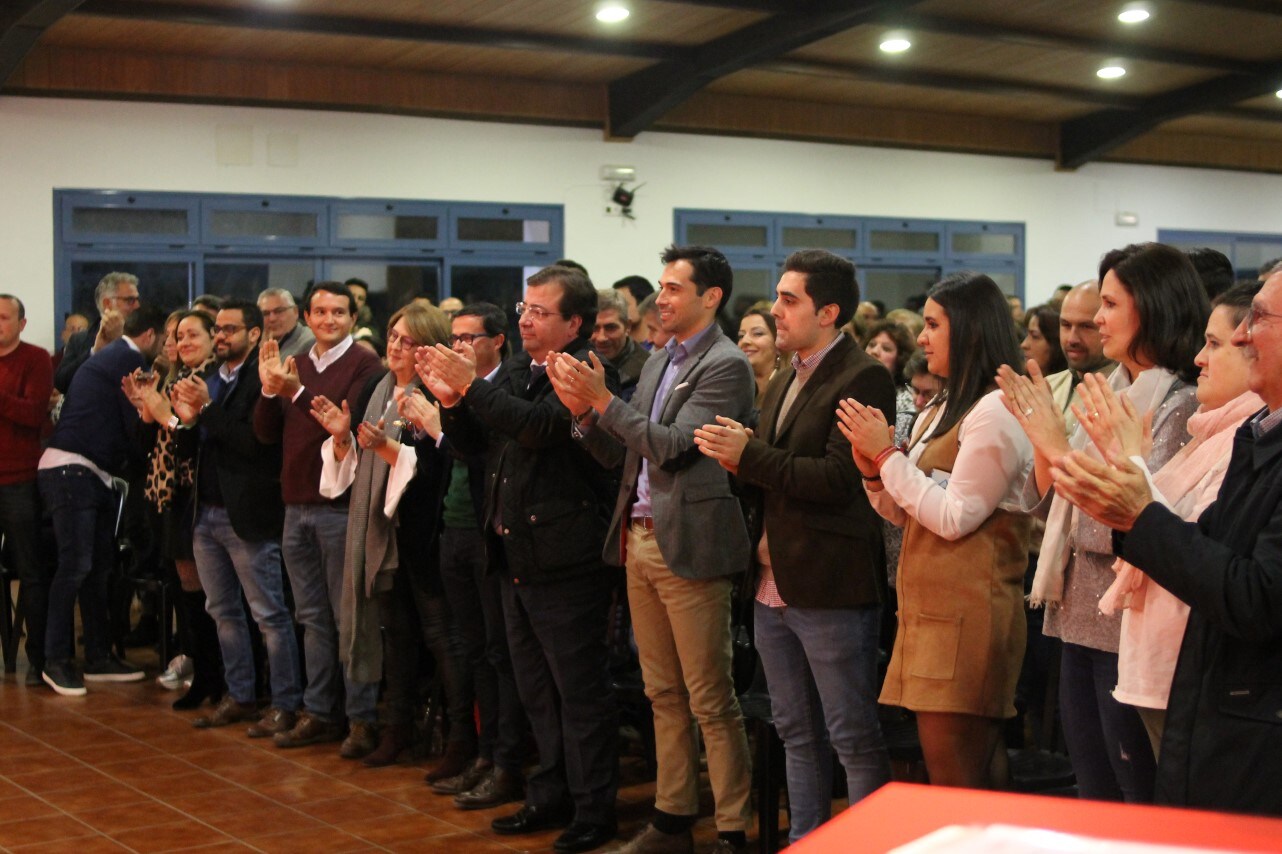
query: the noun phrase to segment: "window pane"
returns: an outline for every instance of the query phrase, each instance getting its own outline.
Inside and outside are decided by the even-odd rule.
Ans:
[[[768,240],[768,230],[766,226],[756,226],[698,223],[690,223],[687,227],[687,243],[720,247],[731,246],[754,247],[766,247]]]
[[[1009,296],[1013,296],[1017,294],[1017,277],[1014,273],[987,271],[983,271],[997,284],[1004,294]]]
[[[368,304],[371,314],[370,324],[381,336],[391,315],[417,297],[425,297],[438,305],[440,290],[440,269],[438,264],[391,263],[374,260],[334,262],[329,267],[329,277],[340,282],[352,278],[360,278],[369,284]]]
[[[1010,255],[1016,253],[1016,238],[1014,234],[978,232],[958,232],[951,235],[951,249],[952,253],[969,254]]]
[[[521,350],[521,341],[517,329],[517,318],[514,305],[523,298],[526,278],[536,272],[538,268],[525,268],[518,266],[456,266],[451,268],[450,294],[462,300],[465,305],[481,301],[493,303],[503,309],[508,316],[508,340],[514,352]]]
[[[72,230],[78,234],[184,235],[189,232],[188,211],[167,209],[107,208],[77,207],[72,210]]]
[[[870,252],[938,252],[940,248],[940,235],[936,232],[871,230],[869,236]]]
[[[1282,256],[1282,240],[1276,241],[1254,241],[1238,240],[1236,244],[1236,256],[1230,255],[1236,267],[1248,269],[1252,274],[1252,279],[1264,263]]]
[[[270,287],[279,287],[288,290],[300,300],[314,276],[315,265],[311,260],[218,260],[206,260],[205,268],[204,292],[226,298],[236,298],[254,301],[260,292]]]
[[[389,214],[339,214],[338,219],[338,238],[345,240],[380,240],[430,241],[438,239],[439,218],[434,216],[416,216]]]
[[[283,237],[294,238],[309,238],[318,236],[318,223],[316,214],[303,212],[241,211],[214,210],[211,215],[210,231],[214,237],[240,237],[271,240]]]
[[[83,314],[92,319],[98,316],[93,296],[97,283],[109,272],[127,272],[139,277],[139,296],[143,302],[155,305],[167,313],[187,306],[190,299],[191,264],[185,261],[163,262],[138,262],[122,261],[106,261],[76,262],[71,264],[72,290],[72,311]]]
[[[551,222],[546,220],[528,220],[461,217],[458,221],[458,239],[462,241],[506,243],[548,243],[551,239]]]
[[[783,245],[787,247],[857,250],[858,246],[858,231],[854,229],[815,227],[783,226],[782,233]]]
[[[936,268],[866,268],[865,275],[864,299],[880,299],[888,309],[902,307],[907,299],[914,295],[923,294],[940,279],[940,270]]]

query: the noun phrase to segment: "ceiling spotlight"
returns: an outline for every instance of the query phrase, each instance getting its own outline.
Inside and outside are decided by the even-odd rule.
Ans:
[[[1126,24],[1135,24],[1143,22],[1149,19],[1152,14],[1152,9],[1149,3],[1141,2],[1130,2],[1124,5],[1118,16],[1119,21]]]
[[[616,0],[611,0],[600,4],[597,8],[595,15],[596,19],[603,23],[618,23],[627,19],[630,15],[630,11],[627,6]]]
[[[1114,79],[1122,77],[1126,74],[1126,69],[1121,65],[1114,62],[1110,62],[1102,67],[1096,72],[1097,76],[1103,79]]]
[[[1280,99],[1282,99],[1282,88],[1275,93],[1275,95]]]
[[[906,34],[901,32],[889,32],[884,36],[879,46],[881,51],[888,53],[901,53],[910,49],[912,44]]]

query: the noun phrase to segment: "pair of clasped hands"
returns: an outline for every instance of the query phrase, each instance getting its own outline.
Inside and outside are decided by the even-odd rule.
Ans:
[[[167,395],[160,390],[164,378],[158,373],[139,369],[122,377],[122,391],[139,412],[145,422],[167,424],[172,417],[177,417],[185,426],[194,423],[202,408],[210,399],[207,386],[203,379],[196,375],[190,375],[174,383]]]
[[[460,401],[476,377],[476,357],[470,344],[460,343],[458,352],[442,344],[417,347],[414,352],[414,370],[423,384],[440,403],[430,401],[420,389],[415,388],[406,393],[398,392],[395,405],[401,421],[437,441],[441,434],[440,406],[452,407]],[[276,341],[267,340],[260,349],[260,371],[264,390],[270,393],[293,395],[299,388],[293,356],[282,362]],[[342,460],[351,441],[351,413],[346,399],[338,406],[322,395],[316,395],[311,402],[311,414],[335,439],[335,454]],[[396,445],[387,438],[386,413],[375,421],[362,421],[357,425],[356,442],[362,448],[382,452]],[[398,385],[409,377],[398,377]]]

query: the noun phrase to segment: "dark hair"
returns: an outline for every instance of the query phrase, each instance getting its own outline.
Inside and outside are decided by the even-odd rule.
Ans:
[[[566,267],[572,269],[580,271],[586,277],[590,278],[590,274],[585,266],[575,260],[567,258],[565,258],[554,261],[552,266]]]
[[[611,286],[615,290],[625,289],[630,292],[639,305],[643,301],[650,295],[655,293],[655,289],[651,282],[641,275],[631,275],[620,279]]]
[[[916,350],[909,358],[904,368],[903,373],[905,381],[911,381],[912,378],[917,376],[930,373],[925,353],[921,350]]]
[[[159,336],[164,336],[167,317],[161,309],[153,304],[148,303],[141,305],[125,319],[123,327],[123,334],[131,338],[139,337],[149,331],[153,331]]]
[[[932,433],[932,439],[942,436],[954,427],[982,397],[994,388],[994,378],[1000,365],[1008,365],[1020,373],[1024,373],[1022,355],[1017,344],[1016,330],[1007,297],[988,275],[965,271],[947,276],[929,290],[927,297],[941,306],[949,320],[948,375],[944,380],[944,395],[947,405]]]
[[[1027,330],[1035,318],[1038,322],[1039,332],[1050,345],[1051,353],[1049,364],[1043,372],[1047,375],[1060,372],[1067,369],[1068,365],[1059,337],[1060,321],[1060,313],[1053,304],[1047,303],[1026,310],[1024,324]]]
[[[480,317],[485,333],[491,336],[504,335],[504,341],[501,350],[501,355],[505,358],[510,354],[510,343],[507,338],[508,326],[508,319],[506,313],[498,306],[488,302],[467,303],[467,305],[453,313],[453,319],[469,316]]]
[[[925,293],[917,293],[910,295],[903,300],[903,307],[918,314],[922,313],[927,297]]]
[[[347,298],[349,313],[354,316],[357,311],[355,299],[350,290],[345,284],[335,281],[322,281],[310,286],[303,301],[304,310],[309,313],[313,297],[319,292],[323,292]]]
[[[355,286],[363,288],[367,294],[370,290],[370,287],[366,281],[357,277],[352,277],[344,281],[343,284],[349,288]]]
[[[208,307],[216,312],[221,309],[223,302],[222,298],[213,294],[202,294],[191,301],[191,307],[193,310],[199,307]]]
[[[0,299],[5,299],[13,301],[17,305],[18,317],[19,321],[25,319],[25,306],[20,298],[14,295],[6,293],[0,293]]]
[[[567,319],[577,315],[582,319],[578,335],[585,336],[590,334],[595,324],[597,309],[597,296],[596,289],[587,275],[579,269],[557,265],[551,265],[538,271],[527,279],[527,286],[539,286],[555,282],[561,284],[560,314]]]
[[[752,308],[745,312],[741,318],[741,320],[750,316],[760,317],[767,326],[771,334],[772,339],[777,338],[777,326],[775,318],[766,310],[756,308]]]
[[[1100,264],[1099,279],[1102,284],[1107,273],[1112,272],[1134,300],[1138,319],[1138,328],[1128,348],[1131,359],[1143,359],[1177,374],[1186,382],[1193,382],[1199,372],[1193,361],[1202,346],[1209,305],[1205,291],[1191,262],[1181,251],[1160,243],[1133,244],[1107,253]]]
[[[884,333],[890,337],[896,346],[895,368],[892,374],[897,386],[905,376],[903,372],[909,359],[916,350],[916,346],[909,331],[901,324],[895,321],[881,320],[869,327],[861,339],[861,348],[865,349],[877,336]]]
[[[1257,281],[1248,281],[1233,286],[1215,297],[1211,303],[1211,310],[1223,306],[1230,308],[1233,318],[1233,324],[1235,328],[1242,323],[1252,306],[1253,300],[1262,288],[1264,283]]]
[[[205,330],[212,338],[213,334],[212,328],[214,325],[214,321],[207,312],[197,309],[190,309],[181,313],[178,318],[179,325],[184,320],[193,318],[198,319]]]
[[[220,311],[236,310],[241,312],[244,325],[249,329],[263,329],[263,317],[261,309],[252,301],[240,299],[227,299],[221,306]]]
[[[1216,250],[1206,247],[1190,249],[1185,253],[1193,265],[1196,272],[1201,281],[1209,299],[1213,299],[1233,286],[1235,275],[1232,264],[1227,256]]]
[[[834,325],[839,328],[851,319],[859,303],[859,288],[856,278],[855,265],[848,260],[822,249],[806,249],[794,252],[786,258],[784,265],[785,272],[795,272],[805,274],[806,278],[805,288],[817,311],[830,304],[838,305],[838,314]]]
[[[1259,276],[1266,276],[1272,273],[1277,266],[1282,265],[1282,257],[1275,257],[1264,262],[1259,269]]]
[[[733,271],[725,255],[715,248],[701,245],[678,246],[672,243],[661,254],[661,262],[666,265],[685,260],[692,267],[692,278],[696,286],[696,293],[702,296],[710,286],[722,289],[718,308],[719,313],[728,303],[733,293]]]

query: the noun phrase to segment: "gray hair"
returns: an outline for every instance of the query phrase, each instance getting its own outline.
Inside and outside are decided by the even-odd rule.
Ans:
[[[265,298],[274,297],[282,299],[286,305],[291,307],[296,305],[295,297],[290,291],[284,288],[274,287],[263,290],[257,297],[257,302],[260,306]]]
[[[99,311],[103,311],[104,301],[109,298],[114,298],[121,284],[130,284],[137,288],[139,281],[138,277],[133,274],[122,272],[110,272],[104,276],[96,286],[94,294],[95,304]]]
[[[638,314],[639,318],[644,318],[649,314],[658,310],[657,301],[658,291],[657,291],[646,296],[638,305]]]
[[[627,306],[615,290],[597,289],[597,312],[598,316],[603,312],[614,310],[626,327],[628,323],[628,310]]]

